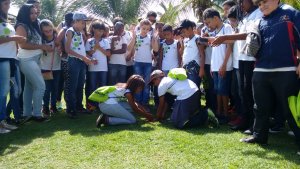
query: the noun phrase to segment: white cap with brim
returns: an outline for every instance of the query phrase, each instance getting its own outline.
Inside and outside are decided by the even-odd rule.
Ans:
[[[160,77],[164,77],[165,76],[163,71],[159,70],[155,70],[151,73],[150,78],[150,80],[148,84],[151,85],[152,85],[153,80]]]

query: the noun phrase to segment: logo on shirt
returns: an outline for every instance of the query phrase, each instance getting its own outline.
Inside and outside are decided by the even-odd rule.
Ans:
[[[289,21],[290,20],[289,16],[285,15],[284,15],[280,17],[280,21]]]

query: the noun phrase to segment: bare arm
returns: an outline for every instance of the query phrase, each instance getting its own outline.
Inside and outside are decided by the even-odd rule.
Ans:
[[[232,52],[233,46],[232,44],[227,44],[226,47],[225,57],[222,65],[219,71],[219,73],[221,77],[225,77],[226,75],[226,71],[227,63],[229,59],[229,56],[230,58]]]
[[[241,33],[237,34],[233,34],[220,36],[215,38],[213,42],[211,42],[212,47],[213,46],[217,46],[225,42],[226,41],[228,43],[234,43],[234,41],[239,40],[245,40],[247,36],[247,33]]]
[[[23,49],[30,50],[35,50],[39,49],[51,52],[52,51],[53,51],[52,47],[48,46],[49,45],[35,44],[29,43],[25,41],[22,41],[17,44]],[[23,36],[23,37],[27,37],[27,33],[25,29],[22,25],[19,25],[16,29],[16,35]]]
[[[159,51],[159,55],[158,66],[159,69],[162,69],[162,65],[163,55],[163,48],[161,44]]]
[[[154,52],[158,52],[159,50],[159,45],[158,41],[159,41],[157,37],[153,37],[151,41],[151,46]]]
[[[199,55],[200,59],[200,66],[199,77],[202,78],[204,77],[205,73],[204,69],[205,65],[205,46],[203,45],[198,44],[198,46],[197,44],[198,48],[200,56]]]
[[[177,51],[178,57],[177,55],[178,59],[178,67],[179,65],[179,68],[182,63],[182,57],[181,48],[181,44],[179,41],[177,44]]]
[[[136,41],[136,36],[135,32],[134,32],[131,40],[129,44],[128,45],[128,51],[132,51],[135,45]]]
[[[91,58],[90,60],[87,56],[85,56],[81,55],[77,53],[71,49],[71,45],[72,37],[73,35],[71,31],[68,31],[67,34],[67,40],[65,46],[66,53],[68,53],[68,54],[76,57],[81,59],[87,64],[92,64]]]
[[[129,104],[134,111],[135,112],[145,117],[150,121],[153,121],[153,117],[152,114],[151,114],[147,112],[140,106],[135,101],[132,94],[131,93],[126,93],[128,94],[125,94],[126,99],[127,98]]]
[[[165,98],[164,96],[160,96],[159,99],[159,103],[157,111],[157,119],[159,120],[163,120],[166,110],[165,107],[166,105]]]
[[[122,39],[119,37],[114,37],[112,38],[111,47],[111,54],[123,54],[127,52],[127,44],[123,43],[125,44],[122,44],[122,48],[121,49],[117,49],[116,51],[115,46],[115,41],[119,39],[117,38]]]

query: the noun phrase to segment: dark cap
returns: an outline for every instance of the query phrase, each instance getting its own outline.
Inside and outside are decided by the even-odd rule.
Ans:
[[[196,26],[195,22],[191,21],[187,19],[183,20],[178,28],[180,30],[186,28],[192,27],[192,28],[196,27]]]
[[[150,82],[147,84],[152,85],[153,80],[160,77],[164,77],[165,75],[163,71],[159,70],[155,70],[151,73],[150,78]]]
[[[65,15],[64,17],[65,21],[73,21],[73,14],[74,13],[70,12],[66,14]]]

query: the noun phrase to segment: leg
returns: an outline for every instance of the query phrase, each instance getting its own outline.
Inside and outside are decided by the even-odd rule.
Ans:
[[[134,66],[135,74],[137,74],[143,76],[143,67],[142,63],[138,62],[135,62]],[[143,94],[143,92],[139,92],[141,93],[137,93],[135,96],[136,101],[141,104],[142,104]]]
[[[76,68],[79,69],[79,73],[78,78],[76,93],[76,105],[77,109],[82,110],[83,108],[83,103],[82,105],[83,98],[83,94],[84,86],[86,79],[85,81],[86,70],[86,66],[84,62],[83,61],[79,61],[79,67]]]
[[[124,83],[126,83],[126,79],[127,69],[126,65],[119,65],[119,82]]]
[[[278,72],[276,78],[273,82],[274,82],[272,85],[275,90],[275,94],[277,99],[278,110],[284,115],[281,116],[285,116],[292,131],[294,132],[295,136],[296,143],[298,147],[299,151],[300,149],[300,129],[297,125],[294,118],[293,118],[289,108],[288,101],[287,101],[289,96],[296,95],[298,94],[297,76],[294,72],[290,71],[292,72]]]
[[[80,73],[79,67],[79,63],[80,61],[78,59],[70,57],[68,61],[68,76],[69,76],[66,80],[66,85],[65,90],[68,94],[67,95],[67,112],[73,114],[75,114],[76,108],[76,104],[77,96],[76,96],[78,85],[79,71]]]
[[[205,73],[206,83],[207,81],[206,86],[204,83],[203,85],[205,89],[205,93],[206,105],[208,108],[212,109],[213,112],[216,112],[216,106],[217,104],[216,95],[214,91],[214,83],[210,70],[210,65],[205,65]]]
[[[43,99],[44,104],[43,107],[43,112],[47,111],[48,113],[49,109],[50,93],[51,93],[53,86],[53,80],[45,80],[46,88],[45,93]]]
[[[41,117],[42,115],[41,111],[42,109],[42,100],[44,95],[45,89],[45,82],[41,73],[41,70],[38,64],[40,56],[34,56],[33,60],[29,66],[30,66],[30,70],[27,70],[27,73],[25,74],[26,78],[30,81],[33,88],[32,101],[33,111],[33,115],[36,117]]]
[[[99,87],[106,86],[107,84],[107,78],[108,72],[106,71],[103,71],[99,72]]]
[[[6,98],[9,92],[10,82],[10,65],[9,61],[3,61],[1,62],[0,63],[0,121],[6,119]]]
[[[109,85],[116,85],[114,84],[118,83],[119,79],[118,71],[119,67],[117,64],[110,64],[108,65],[109,69]]]
[[[107,104],[103,103],[99,105],[101,112],[102,112],[107,115],[112,116],[108,118],[108,122],[110,125],[127,124],[131,124],[136,123],[136,121],[135,117],[120,104]]]
[[[272,81],[272,78],[273,74],[271,73],[258,72],[254,72],[253,77],[253,90],[254,98],[256,105],[257,106],[254,106],[255,119],[254,124],[254,131],[253,136],[259,140],[263,142],[267,142],[268,137],[269,117],[270,112],[274,111],[275,100],[276,96],[275,97],[274,91],[271,85],[270,86],[270,81]]]
[[[53,71],[53,78],[54,76],[53,83],[53,87],[51,93],[51,108],[55,108],[56,110],[56,102],[58,94],[59,85],[61,72],[60,70],[55,70],[57,71]]]
[[[143,75],[146,84],[145,85],[143,92],[143,96],[142,103],[143,105],[147,105],[149,104],[150,94],[150,86],[148,84],[150,80],[150,77],[152,69],[152,64],[150,63],[145,63],[144,66],[145,64],[144,69],[144,77]]]

